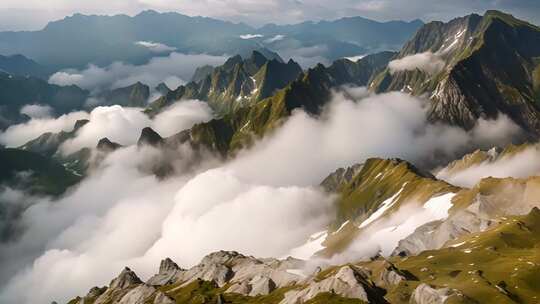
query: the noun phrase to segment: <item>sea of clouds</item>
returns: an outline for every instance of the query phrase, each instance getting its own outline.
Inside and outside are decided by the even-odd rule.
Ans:
[[[317,186],[326,176],[337,168],[359,163],[370,157],[398,157],[414,162],[431,162],[435,156],[452,158],[475,145],[504,144],[521,130],[504,115],[493,121],[480,120],[475,128],[468,130],[427,122],[425,101],[402,93],[370,94],[363,88],[346,88],[341,92],[336,92],[320,117],[311,116],[302,110],[296,110],[283,126],[248,149],[239,152],[236,157],[224,160],[208,154],[202,160],[185,144],[173,157],[156,148],[133,145],[143,126],[151,126],[164,135],[173,134],[198,122],[209,119],[208,112],[196,101],[180,102],[153,119],[143,118],[139,110],[115,106],[99,108],[89,113],[74,113],[55,118],[34,118],[25,124],[16,126],[0,135],[3,142],[37,134],[36,129],[72,127],[74,120],[70,115],[90,119],[90,123],[80,130],[76,138],[64,147],[69,151],[85,146],[94,147],[96,139],[106,136],[127,146],[112,153],[78,185],[58,199],[36,198],[20,219],[26,228],[17,241],[0,245],[0,302],[35,303],[65,302],[76,295],[85,294],[90,287],[106,285],[125,266],[131,267],[144,279],[155,273],[161,259],[170,257],[183,267],[195,265],[204,255],[217,250],[234,250],[260,257],[283,257],[302,244],[314,233],[325,229],[335,219],[332,195],[323,192]],[[174,175],[162,180],[143,168],[164,160],[179,168]]]

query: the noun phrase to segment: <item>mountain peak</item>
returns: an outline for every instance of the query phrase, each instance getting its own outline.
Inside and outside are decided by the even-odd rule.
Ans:
[[[143,283],[140,279],[129,267],[125,267],[119,275],[119,276],[111,281],[109,288],[112,289],[117,289],[115,288],[123,289],[130,286]]]
[[[165,258],[165,259],[161,261],[159,269],[159,273],[164,274],[162,273],[167,273],[181,269],[176,263],[169,258]]]
[[[119,144],[111,141],[106,137],[101,139],[100,139],[96,147],[97,147],[98,150],[105,151],[113,151],[123,146]]]
[[[138,146],[144,145],[157,146],[163,143],[164,139],[156,132],[151,128],[149,127],[145,127],[142,131],[140,137],[138,141]]]
[[[90,122],[88,119],[80,119],[82,120],[77,120],[74,125],[74,131],[76,131],[83,127],[85,125]]]

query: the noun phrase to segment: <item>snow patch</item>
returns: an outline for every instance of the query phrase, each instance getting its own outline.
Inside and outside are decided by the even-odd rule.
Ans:
[[[309,240],[303,245],[299,247],[292,249],[290,253],[290,256],[300,259],[306,260],[310,258],[317,252],[325,248],[322,244],[328,235],[328,231],[324,230],[326,231],[321,231],[314,234],[310,236]]]
[[[400,190],[395,194],[391,197],[383,202],[378,209],[359,226],[359,228],[363,228],[379,218],[381,216],[397,202],[396,198],[397,198],[404,188],[406,184],[404,184]]]

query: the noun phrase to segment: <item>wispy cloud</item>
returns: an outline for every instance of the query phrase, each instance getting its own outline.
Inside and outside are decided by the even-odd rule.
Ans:
[[[136,41],[135,44],[146,48],[153,52],[158,53],[162,53],[175,51],[176,49],[175,47],[171,47],[161,43],[159,43],[148,41]]]

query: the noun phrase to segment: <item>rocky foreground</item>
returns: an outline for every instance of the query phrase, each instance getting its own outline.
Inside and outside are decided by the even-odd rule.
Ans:
[[[93,287],[86,296],[73,299],[68,304],[91,304],[120,303],[124,304],[221,303],[274,303],[285,304],[308,303],[415,303],[420,304],[443,303],[537,303],[540,287],[537,283],[540,278],[540,210],[534,207],[528,215],[498,218],[492,227],[482,232],[469,234],[445,244],[442,249],[425,251],[415,256],[395,256],[388,258],[377,257],[371,260],[336,266],[329,265],[325,260],[273,259],[260,259],[234,252],[219,251],[206,256],[198,265],[184,270],[168,258],[162,261],[158,273],[144,282],[127,266],[107,287]]]

